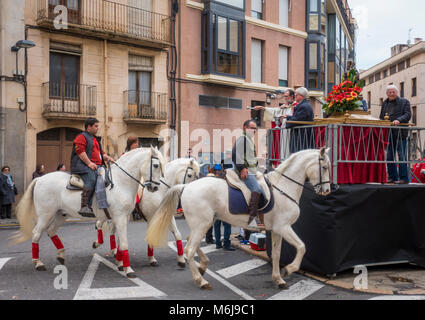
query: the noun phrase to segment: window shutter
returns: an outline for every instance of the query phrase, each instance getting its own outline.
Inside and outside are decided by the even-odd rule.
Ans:
[[[129,55],[129,70],[132,71],[145,71],[152,72],[153,70],[153,58],[151,57],[133,55]]]

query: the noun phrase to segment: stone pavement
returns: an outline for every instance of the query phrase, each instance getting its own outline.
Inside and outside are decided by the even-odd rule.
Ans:
[[[354,288],[354,280],[358,275],[351,270],[338,274],[332,279],[324,276],[311,273],[300,270],[298,273],[319,281],[325,284],[354,291],[383,295],[425,295],[425,269],[420,267],[408,264],[392,265],[368,267],[368,289],[361,289],[359,290]],[[236,234],[231,236],[232,245],[237,248],[241,249],[266,261],[272,262],[268,256],[266,251],[256,251],[252,249],[249,244],[245,245],[240,243]]]

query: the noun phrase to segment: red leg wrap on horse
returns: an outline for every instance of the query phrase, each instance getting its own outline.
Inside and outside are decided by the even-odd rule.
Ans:
[[[123,260],[123,265],[124,269],[126,267],[130,267],[129,254],[128,250],[126,250],[122,252],[123,258],[122,256]]]
[[[39,244],[37,243],[32,243],[32,258],[36,260],[40,259],[39,258]]]
[[[103,231],[101,230],[97,230],[98,236],[98,241],[96,241],[100,244],[103,244],[104,243],[103,236]]]
[[[153,257],[154,255],[154,250],[148,246],[148,257]]]
[[[53,236],[55,237],[51,237],[51,239],[53,243],[58,250],[64,249],[64,247],[61,241],[57,235]]]
[[[180,240],[176,241],[176,243],[179,257],[180,255],[181,257],[184,253],[182,242],[183,241]]]
[[[119,261],[123,261],[123,252],[119,250],[119,247],[118,247],[116,256],[116,260]]]
[[[116,245],[116,240],[114,235],[111,235],[110,238],[110,246],[111,250],[113,250],[117,248]]]

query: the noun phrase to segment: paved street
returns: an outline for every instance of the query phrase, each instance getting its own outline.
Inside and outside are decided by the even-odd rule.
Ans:
[[[116,270],[113,259],[108,250],[108,244],[95,250],[90,247],[96,236],[93,223],[68,223],[59,232],[66,249],[66,265],[68,273],[67,289],[55,290],[55,279],[63,274],[63,269],[59,268],[54,274],[55,268],[59,265],[56,260],[56,250],[45,234],[40,243],[40,257],[49,270],[45,272],[36,272],[31,262],[31,246],[29,242],[11,247],[6,246],[7,239],[16,229],[3,227],[0,231],[0,300],[25,300],[29,299],[40,300],[74,300],[133,299],[185,300],[318,300],[363,300],[380,297],[371,294],[357,293],[327,285],[296,273],[285,280],[290,285],[290,290],[280,290],[271,281],[271,264],[240,250],[228,252],[221,249],[217,250],[214,245],[202,244],[210,260],[210,266],[205,277],[211,283],[213,290],[204,291],[197,288],[193,282],[189,269],[180,269],[176,262],[176,250],[171,237],[168,248],[156,250],[156,257],[161,266],[151,267],[146,256],[147,246],[144,239],[147,224],[131,222],[129,226],[129,239],[131,251],[131,263],[138,276],[135,280],[129,280]],[[188,231],[185,221],[181,219],[176,222],[185,239]],[[104,243],[109,243],[107,234]]]

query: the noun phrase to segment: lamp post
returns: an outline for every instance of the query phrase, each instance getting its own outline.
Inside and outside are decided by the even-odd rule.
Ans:
[[[19,82],[26,82],[26,75],[21,75],[19,74],[18,61],[18,54],[20,49],[27,49],[31,48],[35,46],[35,43],[29,40],[19,40],[11,49],[11,51],[16,53],[16,68],[14,76],[15,80]]]

